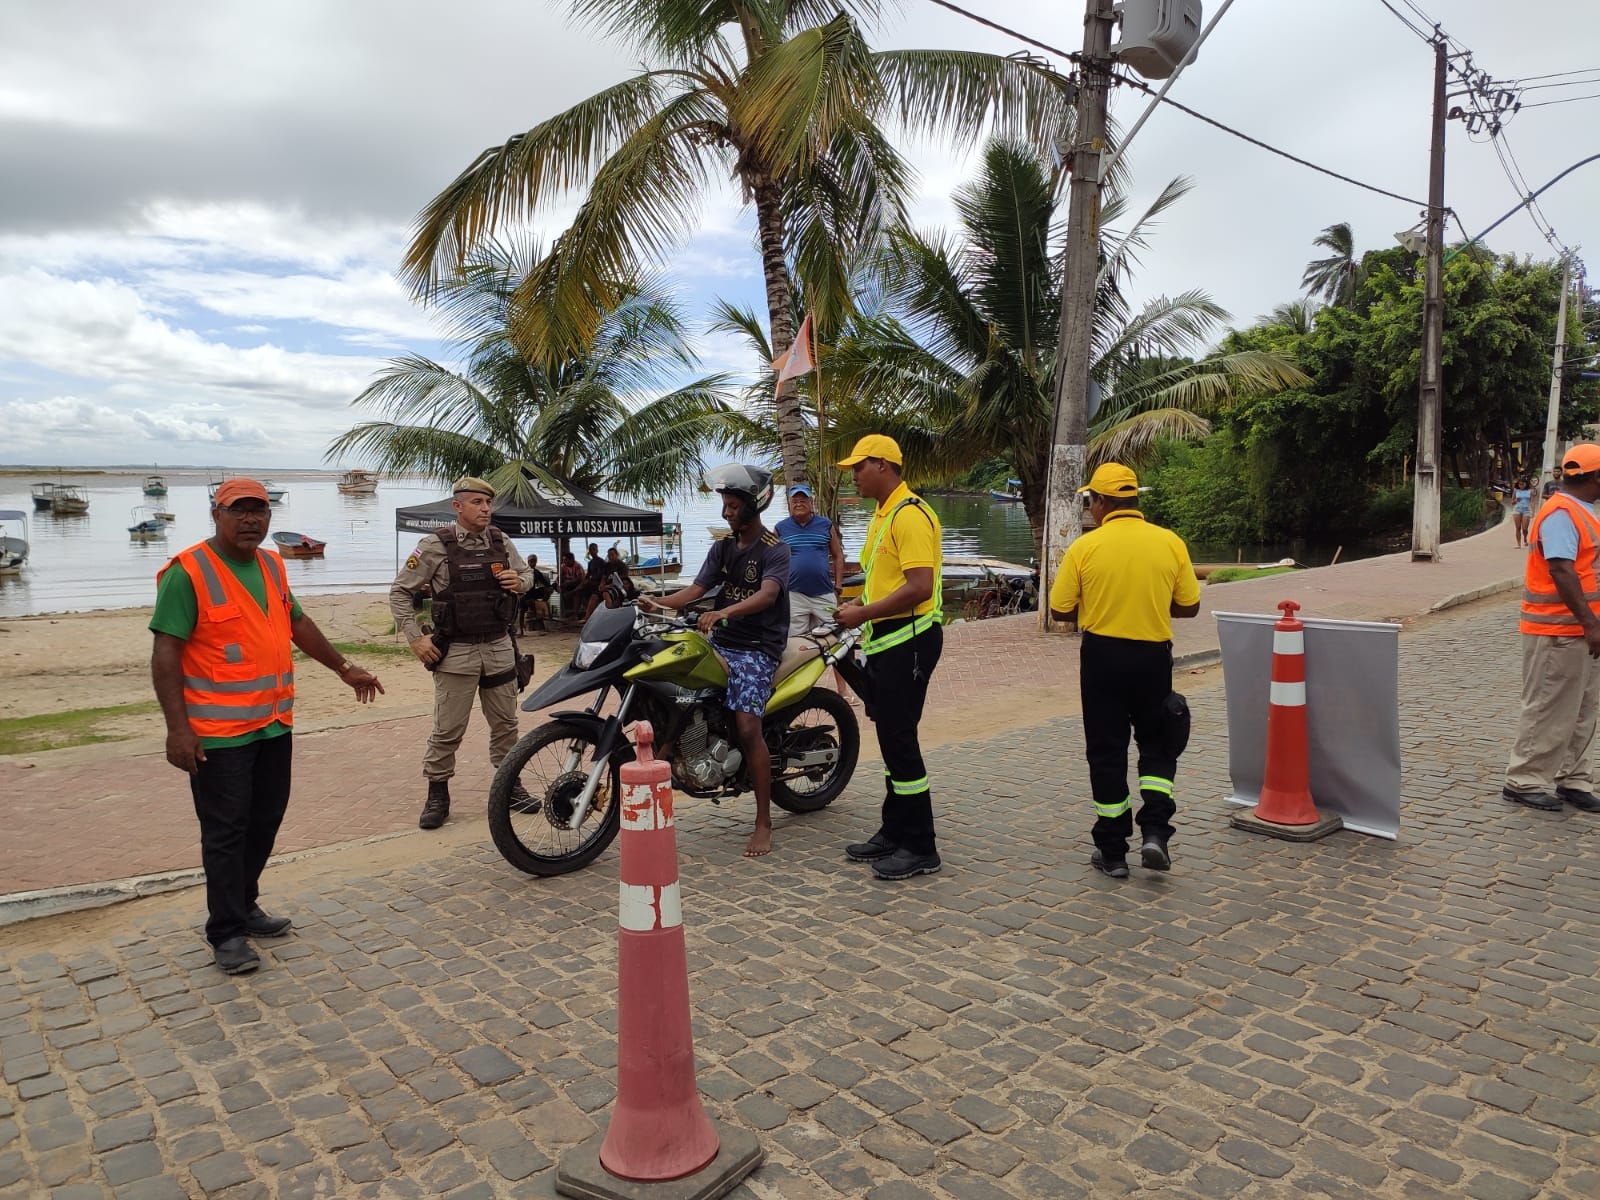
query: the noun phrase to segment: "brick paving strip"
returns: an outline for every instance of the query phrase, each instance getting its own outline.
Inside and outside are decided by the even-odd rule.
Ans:
[[[682,871],[701,1088],[717,1117],[760,1131],[769,1159],[735,1197],[979,1200],[986,1197],[1178,1196],[1589,1197],[1600,1195],[1600,866],[1594,817],[1516,809],[1497,798],[1520,669],[1511,601],[1502,598],[1447,613],[1401,638],[1405,819],[1398,843],[1344,834],[1304,847],[1255,838],[1227,827],[1224,695],[1214,672],[1189,690],[1198,732],[1182,764],[1174,871],[1114,884],[1086,867],[1089,808],[1077,721],[1060,718],[941,748],[931,754],[947,871],[906,885],[876,884],[838,849],[873,819],[877,796],[860,784],[829,810],[783,827],[778,854],[756,863],[738,857],[746,814],[697,804],[681,810]],[[268,870],[269,903],[298,920],[293,937],[262,943],[263,971],[237,980],[218,974],[199,938],[198,892],[0,929],[0,1197],[137,1200],[173,1197],[548,1197],[554,1161],[597,1129],[614,1095],[615,855],[576,875],[541,881],[517,875],[467,829],[387,867],[347,852]]]

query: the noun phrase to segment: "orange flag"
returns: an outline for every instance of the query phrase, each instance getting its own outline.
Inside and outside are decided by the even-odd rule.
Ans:
[[[772,361],[771,366],[777,373],[777,380],[780,385],[783,381],[805,375],[815,369],[815,364],[811,349],[811,319],[809,313],[804,319],[796,338],[787,352]]]

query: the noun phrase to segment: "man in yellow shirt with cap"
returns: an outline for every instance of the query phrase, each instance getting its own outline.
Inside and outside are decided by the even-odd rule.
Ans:
[[[1172,689],[1171,618],[1195,617],[1199,609],[1199,587],[1185,543],[1171,531],[1149,524],[1139,510],[1137,474],[1123,464],[1107,463],[1098,467],[1084,489],[1097,527],[1074,541],[1063,559],[1049,595],[1052,618],[1075,623],[1081,631],[1080,684],[1086,756],[1097,817],[1093,829],[1092,865],[1114,879],[1128,878],[1127,841],[1133,829],[1132,800],[1127,786],[1129,730],[1138,747],[1142,864],[1149,870],[1169,870],[1176,763],[1188,733],[1188,709]]]
[[[940,870],[929,784],[917,734],[930,678],[942,652],[942,531],[937,516],[902,480],[903,455],[896,441],[883,434],[863,436],[839,466],[851,469],[857,493],[878,503],[860,554],[867,580],[859,603],[839,608],[838,621],[847,628],[868,627],[862,646],[867,662],[868,712],[875,724],[886,776],[886,790],[880,829],[866,841],[849,845],[845,854],[854,861],[870,862],[877,878],[897,881]]]

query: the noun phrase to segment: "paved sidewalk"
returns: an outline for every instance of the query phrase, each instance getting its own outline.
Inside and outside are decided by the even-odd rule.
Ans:
[[[1585,1198],[1600,1195],[1600,865],[1595,818],[1517,809],[1497,797],[1519,666],[1508,597],[1448,612],[1401,638],[1405,819],[1398,843],[1346,833],[1303,847],[1254,837],[1229,828],[1222,681],[1211,672],[1189,690],[1198,732],[1182,766],[1174,871],[1113,884],[1086,866],[1089,805],[1077,721],[1060,718],[930,754],[946,871],[902,885],[876,883],[838,849],[873,823],[878,799],[863,780],[824,813],[780,819],[773,857],[740,859],[748,813],[695,802],[677,814],[700,1086],[716,1117],[760,1132],[769,1160],[733,1194],[741,1200],[974,1200],[1115,1197]],[[615,851],[577,874],[542,881],[519,876],[466,830],[381,866],[346,851],[268,871],[268,906],[297,918],[295,935],[264,944],[260,974],[229,980],[208,964],[195,891],[0,929],[0,1198],[55,1199],[549,1197],[553,1162],[596,1129],[615,1099]]]
[[[37,912],[38,905],[14,899],[37,890],[72,889],[62,905],[82,904],[83,886],[199,868],[198,833],[185,780],[165,762],[158,743],[122,744],[0,761],[0,792],[8,797],[7,837],[0,839],[0,915]],[[1442,563],[1414,564],[1403,554],[1204,589],[1199,619],[1176,622],[1175,650],[1182,660],[1203,661],[1217,652],[1217,632],[1212,610],[1274,612],[1277,599],[1299,599],[1305,614],[1350,619],[1403,619],[1519,581],[1523,562],[1506,529],[1499,528],[1447,546]],[[422,798],[420,754],[430,726],[423,716],[297,736],[294,795],[276,848],[286,855],[365,837],[413,833]],[[1074,703],[1077,689],[1077,640],[1038,634],[1033,615],[952,626],[928,702],[931,713],[1012,713],[1024,721],[1041,688],[1062,689]],[[489,781],[485,729],[475,718],[459,758],[461,772],[452,785],[458,819],[482,819],[482,800]],[[524,729],[539,718],[524,714]]]

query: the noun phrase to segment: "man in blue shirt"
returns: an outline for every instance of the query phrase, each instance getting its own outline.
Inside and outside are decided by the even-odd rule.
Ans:
[[[788,502],[790,516],[776,523],[775,532],[791,549],[789,637],[800,636],[831,620],[837,605],[837,592],[843,576],[844,558],[840,534],[831,519],[815,513],[810,486],[799,484],[789,489]]]

